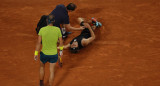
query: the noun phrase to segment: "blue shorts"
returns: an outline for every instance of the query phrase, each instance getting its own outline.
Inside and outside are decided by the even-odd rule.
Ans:
[[[58,59],[58,54],[54,55],[46,55],[42,52],[40,52],[40,61],[44,64],[47,62],[52,63],[56,63]]]

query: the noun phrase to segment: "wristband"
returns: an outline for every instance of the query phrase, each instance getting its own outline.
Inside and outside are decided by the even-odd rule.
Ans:
[[[60,48],[59,46],[60,50],[63,50],[64,46],[60,46]]]
[[[37,52],[36,50],[34,55],[38,55],[38,50]]]

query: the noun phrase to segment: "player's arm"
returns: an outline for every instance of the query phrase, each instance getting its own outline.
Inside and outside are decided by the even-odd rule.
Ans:
[[[61,47],[63,46],[63,42],[62,37],[59,37],[59,44],[60,42],[59,47]]]
[[[36,61],[38,57],[38,52],[40,49],[42,38],[39,34],[38,39],[36,46],[34,58]]]
[[[84,28],[85,27],[81,27],[77,28],[73,27],[69,24],[63,24],[65,25],[63,26],[69,30],[83,30]]]
[[[65,44],[64,49],[66,49],[70,47],[70,43],[66,45]]]
[[[66,49],[70,47],[70,44],[66,44],[68,45],[64,45],[63,48],[64,49]],[[57,49],[60,49],[60,47],[57,47]]]
[[[64,27],[68,30],[83,30],[84,28],[83,27],[77,28],[73,27],[70,25],[68,13],[66,13],[66,15],[65,13],[63,18],[65,19],[63,19]]]
[[[39,34],[38,36],[38,40],[36,45],[36,49],[34,50],[39,51],[40,49],[42,38]]]
[[[89,39],[84,39],[82,40],[82,44],[85,46],[92,42],[95,38],[95,35],[93,31],[88,23],[84,23],[84,26],[89,29],[90,33],[91,33],[91,37],[87,38]]]

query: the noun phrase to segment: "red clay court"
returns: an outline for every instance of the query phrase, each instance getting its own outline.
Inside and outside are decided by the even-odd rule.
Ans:
[[[71,54],[68,50],[64,51],[63,61],[64,63],[63,68],[56,67],[54,86],[160,86],[160,0],[1,0],[0,7],[0,41],[0,86],[38,86],[39,82],[39,62],[34,61],[33,57],[36,43],[37,37],[35,30],[36,25],[40,18],[44,14],[48,14],[54,9],[56,5],[60,4],[64,4],[66,5],[71,2],[77,4],[77,8],[75,12],[70,13],[70,22],[72,26],[79,27],[77,20],[78,17],[90,18],[93,17],[97,18],[104,25],[96,31],[96,40],[77,54]],[[79,31],[72,31],[73,33],[69,36],[65,42],[66,45],[69,41],[80,33]],[[45,86],[47,86],[48,80],[49,67],[47,63],[46,68]]]

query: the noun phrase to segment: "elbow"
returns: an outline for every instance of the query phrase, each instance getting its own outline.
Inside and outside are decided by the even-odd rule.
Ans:
[[[71,26],[69,25],[65,25],[65,27],[67,30],[71,30]]]
[[[96,38],[96,36],[94,36],[94,41]]]
[[[96,36],[93,36],[93,40],[95,40]]]
[[[70,30],[70,27],[64,27],[68,30]]]

